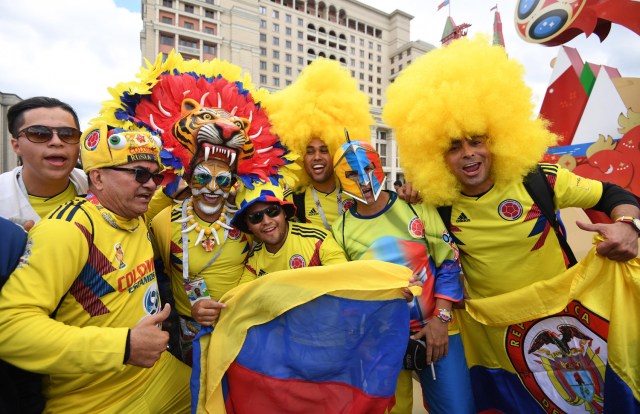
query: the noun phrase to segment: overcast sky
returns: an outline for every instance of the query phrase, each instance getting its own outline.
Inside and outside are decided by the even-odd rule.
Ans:
[[[142,26],[139,0],[1,0],[0,6],[0,92],[15,94],[23,98],[39,95],[53,96],[70,103],[79,113],[82,128],[97,114],[101,102],[110,98],[106,88],[120,82],[134,80],[141,63],[139,37]],[[470,23],[469,35],[480,33],[492,34],[493,14],[490,10],[496,3],[502,16],[503,29],[507,52],[525,65],[527,82],[533,88],[538,105],[542,98],[551,74],[550,62],[557,54],[557,49],[526,43],[516,35],[513,20],[515,0],[451,0],[451,14],[457,24]],[[615,25],[603,44],[593,35],[587,39],[583,34],[566,45],[577,49],[585,61],[617,67],[625,77],[640,77],[640,38],[628,29]],[[359,0],[388,13],[398,8],[414,16],[411,26],[412,40],[420,39],[439,47],[449,7],[436,11],[441,0]]]

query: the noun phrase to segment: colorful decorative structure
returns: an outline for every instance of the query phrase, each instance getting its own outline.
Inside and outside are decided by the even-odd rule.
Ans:
[[[593,32],[603,41],[609,34],[612,23],[619,24],[626,27],[640,35],[640,2],[633,0],[550,0],[542,1],[518,0],[515,18],[517,31],[521,38],[530,43],[538,43],[548,46],[557,46],[565,43],[582,33],[589,37]]]

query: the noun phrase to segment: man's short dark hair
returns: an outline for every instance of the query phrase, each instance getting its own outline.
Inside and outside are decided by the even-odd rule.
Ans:
[[[397,180],[392,184],[395,186],[401,186],[403,185],[402,181],[398,180]]]
[[[73,116],[76,128],[80,129],[79,120],[76,112],[70,105],[55,98],[40,96],[26,99],[19,102],[10,107],[7,112],[8,129],[14,138],[19,134],[19,127],[24,121],[24,112],[32,109],[43,108],[60,108],[68,112]]]

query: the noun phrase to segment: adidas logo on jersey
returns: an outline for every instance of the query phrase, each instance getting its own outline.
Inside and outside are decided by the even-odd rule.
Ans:
[[[315,208],[313,208],[309,211],[308,216],[315,216],[319,215],[319,214]]]
[[[463,213],[461,213],[455,221],[457,223],[468,222],[472,221]]]
[[[259,271],[257,276],[259,277],[263,276],[267,274],[267,272],[266,272],[262,269]]]

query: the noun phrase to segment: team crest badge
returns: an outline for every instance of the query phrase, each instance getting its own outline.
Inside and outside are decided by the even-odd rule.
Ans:
[[[302,268],[306,266],[306,262],[304,258],[300,255],[296,254],[291,257],[289,261],[289,265],[290,269],[295,269]]]
[[[424,226],[422,222],[418,217],[413,217],[410,221],[408,225],[408,230],[412,237],[416,238],[420,238],[424,237],[425,231]]]
[[[99,129],[97,129],[92,131],[85,137],[84,144],[86,150],[93,151],[96,149],[100,141],[100,133]]]
[[[160,310],[160,297],[157,285],[155,281],[148,286],[143,299],[143,305],[145,312],[149,315],[157,314]]]
[[[551,317],[509,326],[507,331],[506,344],[507,353],[522,382],[547,413],[574,412],[602,413],[604,406],[604,379],[608,353],[607,343],[608,321],[593,313],[577,301],[573,301],[561,312]]]
[[[518,219],[522,216],[523,212],[523,208],[521,204],[517,201],[512,199],[508,199],[503,201],[499,204],[498,211],[501,218],[508,221],[514,221]]]
[[[232,228],[232,229],[228,231],[228,238],[232,240],[236,240],[240,238],[241,234],[242,234],[240,230],[235,227]]]

